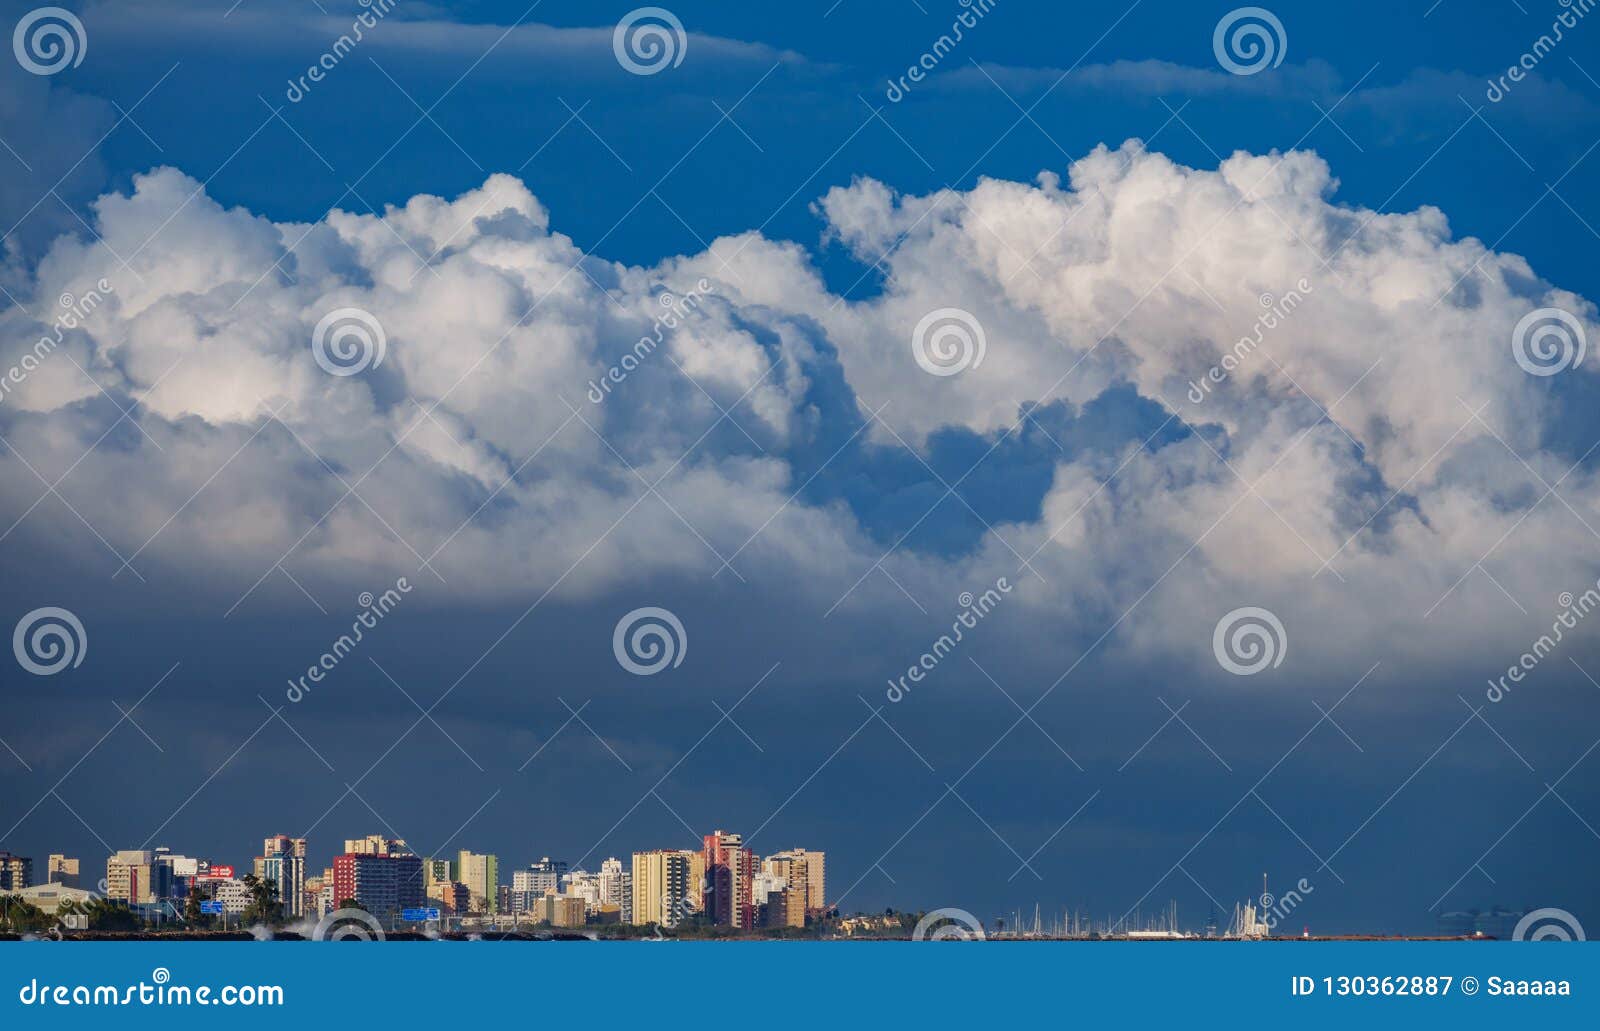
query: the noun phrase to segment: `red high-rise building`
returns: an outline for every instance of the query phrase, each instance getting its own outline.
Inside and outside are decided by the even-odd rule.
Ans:
[[[752,887],[757,865],[755,854],[743,846],[741,835],[717,830],[703,838],[705,867],[704,910],[712,924],[749,930],[754,928],[756,912],[752,897]]]
[[[356,899],[368,912],[382,918],[407,908],[423,907],[427,904],[420,856],[406,854],[373,855],[349,853],[335,857],[333,866],[334,902],[336,906],[348,899]]]

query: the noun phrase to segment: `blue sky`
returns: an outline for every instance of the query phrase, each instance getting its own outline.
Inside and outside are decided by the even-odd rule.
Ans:
[[[426,190],[448,196],[481,183],[487,171],[517,171],[586,249],[600,240],[617,259],[643,262],[764,223],[774,236],[814,243],[819,231],[807,205],[826,188],[858,175],[878,177],[909,193],[970,184],[980,175],[1027,180],[1102,143],[1146,137],[1178,161],[1208,167],[1236,149],[1311,146],[1335,163],[1343,201],[1400,211],[1431,203],[1448,212],[1456,231],[1528,256],[1538,268],[1557,260],[1571,225],[1595,221],[1582,205],[1585,154],[1600,118],[1583,34],[1538,67],[1539,82],[1497,106],[1485,102],[1486,82],[1549,25],[1512,4],[1367,5],[1283,4],[1282,16],[1294,23],[1284,63],[1270,79],[1224,77],[1210,54],[1211,28],[1223,10],[1165,5],[998,5],[940,70],[950,79],[886,106],[884,91],[950,25],[954,12],[912,3],[805,5],[805,13],[777,18],[739,3],[679,5],[688,30],[752,45],[675,68],[671,83],[602,65],[604,36],[526,53],[513,35],[463,79],[462,73],[506,24],[516,20],[572,29],[613,24],[628,4],[399,4],[395,22],[432,13],[482,31],[458,42],[400,48],[380,30],[307,101],[285,105],[286,82],[304,73],[303,43],[322,39],[312,3],[264,8],[178,4],[132,9],[93,38],[97,60],[74,69],[69,85],[128,107],[160,80],[133,118],[163,127],[151,140],[124,124],[99,151],[114,182],[162,162],[211,179],[214,196],[280,218],[310,218],[334,206],[386,205]],[[1201,71],[1213,81],[1198,91],[1167,86],[1150,66],[1129,72],[1142,88],[1081,86],[1070,76],[1041,100],[1047,86],[1073,65],[1089,69],[1118,62],[1160,62]],[[233,160],[227,160],[266,116],[261,97],[282,108],[289,126],[273,121]],[[1543,189],[1565,176],[1559,192],[1578,214]],[[1355,88],[1328,120],[1320,115]],[[633,208],[651,186],[661,195]],[[1056,71],[1008,76],[1002,69]]]
[[[1077,907],[1115,919],[1177,900],[1190,923],[1272,881],[1318,885],[1300,920],[1326,930],[1430,930],[1438,911],[1495,904],[1562,907],[1597,923],[1594,746],[1600,651],[1585,623],[1509,698],[1485,690],[1599,574],[1594,358],[1554,377],[1524,374],[1506,346],[1524,312],[1560,308],[1594,340],[1600,161],[1600,21],[1581,23],[1498,102],[1487,91],[1565,9],[1553,3],[1273,4],[1283,61],[1255,75],[1229,74],[1212,47],[1229,4],[997,2],[920,84],[891,89],[967,8],[924,0],[767,5],[680,2],[682,63],[648,76],[621,67],[611,41],[630,4],[400,3],[312,89],[290,89],[360,10],[354,3],[173,3],[74,5],[89,40],[83,62],[50,77],[4,68],[6,366],[48,327],[57,296],[105,278],[117,299],[2,405],[7,618],[55,604],[77,613],[93,646],[83,665],[46,678],[8,670],[0,847],[37,855],[159,843],[239,864],[265,833],[311,831],[314,853],[382,827],[429,846],[585,862],[725,828],[755,832],[757,848],[822,846],[845,909]],[[284,684],[350,626],[354,599],[406,576],[418,587],[321,689],[283,709]],[[344,305],[371,312],[386,331],[389,360],[355,377],[325,377],[304,344],[321,314]],[[620,670],[608,645],[620,617],[646,605],[671,609],[693,642],[682,665],[647,678]],[[1245,678],[1218,669],[1211,630],[1232,609],[1273,610],[1293,643],[1282,664]],[[985,365],[931,378],[905,352],[919,315],[960,308],[987,330]],[[886,702],[885,689],[1000,575],[1017,588],[907,699]],[[1269,353],[1201,405],[1183,392],[1290,292],[1311,306],[1263,332]],[[601,405],[583,395],[699,279],[709,299]],[[117,715],[153,686],[136,727]]]

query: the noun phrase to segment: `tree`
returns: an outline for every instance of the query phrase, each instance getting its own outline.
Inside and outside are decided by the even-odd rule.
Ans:
[[[35,933],[47,930],[54,924],[54,920],[36,906],[16,895],[0,896],[0,928],[16,933]]]
[[[129,908],[126,903],[95,896],[82,911],[88,916],[89,929],[99,931],[133,931],[141,929],[143,923]]]
[[[201,903],[207,900],[198,885],[193,885],[190,890],[186,899],[183,912],[185,922],[193,926],[209,926],[210,917],[201,910]]]
[[[246,923],[259,923],[271,926],[282,923],[282,907],[279,901],[276,881],[271,878],[261,878],[252,873],[244,876],[243,881],[249,894],[250,899],[242,918]]]
[[[355,898],[347,898],[339,902],[337,909],[353,909],[360,910],[364,912],[366,911],[365,907]]]

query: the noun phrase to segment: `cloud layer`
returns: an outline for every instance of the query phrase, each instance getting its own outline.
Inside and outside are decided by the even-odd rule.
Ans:
[[[1593,359],[1552,377],[1525,373],[1511,347],[1518,323],[1537,308],[1561,308],[1594,340],[1595,306],[1473,239],[1455,240],[1441,211],[1382,213],[1339,205],[1330,169],[1315,153],[1234,154],[1213,171],[1186,168],[1130,140],[1028,184],[985,179],[969,191],[906,197],[871,179],[832,189],[814,205],[828,234],[859,258],[870,296],[846,301],[822,278],[806,248],[750,232],[641,268],[583,253],[520,181],[500,174],[453,201],[422,195],[379,216],[333,212],[314,224],[282,224],[219,204],[183,172],[161,167],[92,205],[97,240],[62,235],[37,263],[24,306],[0,313],[0,368],[17,368],[51,330],[62,295],[106,297],[4,393],[4,524],[46,556],[78,549],[197,590],[212,604],[304,604],[290,584],[262,577],[280,564],[312,592],[345,595],[410,573],[446,604],[605,596],[657,577],[785,596],[803,609],[874,616],[906,592],[931,610],[1008,576],[1028,626],[1147,655],[1205,656],[1221,613],[1247,603],[1279,612],[1301,652],[1329,662],[1355,651],[1411,652],[1417,626],[1445,624],[1464,652],[1496,656],[1526,644],[1512,604],[1539,613],[1598,575]],[[370,312],[385,335],[383,362],[354,376],[330,375],[312,353],[317,323],[339,308]],[[938,309],[960,309],[983,327],[983,361],[952,376],[931,375],[916,361],[914,328]],[[61,475],[60,499],[30,507]]]

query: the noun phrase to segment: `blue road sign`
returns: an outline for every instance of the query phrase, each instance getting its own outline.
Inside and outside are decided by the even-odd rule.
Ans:
[[[219,915],[224,913],[224,905],[222,901],[201,901],[199,909],[204,914],[215,914]]]
[[[440,908],[408,908],[402,910],[402,919],[412,922],[438,921],[441,917]]]

